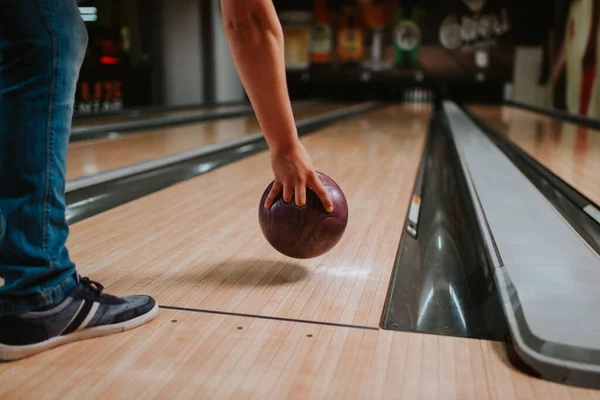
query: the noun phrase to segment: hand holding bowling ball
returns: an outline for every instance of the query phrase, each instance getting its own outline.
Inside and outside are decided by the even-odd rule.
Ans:
[[[322,183],[332,202],[334,207],[332,212],[327,212],[316,194],[310,188],[306,188],[306,204],[300,208],[294,201],[288,203],[283,200],[283,196],[281,192],[276,196],[270,208],[265,208],[265,201],[273,185],[273,181],[265,190],[261,198],[259,206],[259,223],[263,234],[269,243],[279,252],[289,257],[300,259],[314,258],[326,253],[330,250],[340,241],[346,228],[349,214],[347,202],[343,192],[337,184],[329,177],[317,171],[317,176]]]
[[[271,153],[271,164],[274,175],[274,182],[270,192],[265,199],[265,206],[269,208],[279,193],[282,192],[283,200],[288,203],[295,201],[296,205],[304,206],[306,202],[306,187],[309,186],[317,194],[327,211],[331,212],[333,208],[331,201],[322,183],[317,176],[310,157],[304,146],[299,141],[295,141],[291,145],[281,146],[273,146]]]

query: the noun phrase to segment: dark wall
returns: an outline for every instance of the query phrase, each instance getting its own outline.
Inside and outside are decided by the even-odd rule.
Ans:
[[[95,7],[97,20],[85,22],[89,38],[87,51],[78,82],[75,105],[75,116],[83,115],[116,112],[122,109],[157,104],[160,100],[159,84],[160,74],[160,48],[157,33],[161,31],[157,21],[158,1],[140,0],[83,0],[78,3],[80,7]]]

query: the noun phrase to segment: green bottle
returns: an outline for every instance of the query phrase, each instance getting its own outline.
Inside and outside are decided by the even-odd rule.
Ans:
[[[419,66],[419,46],[421,38],[421,31],[418,25],[419,21],[419,11],[415,6],[398,5],[396,15],[396,23],[393,34],[394,36],[394,63],[397,68],[414,67]]]

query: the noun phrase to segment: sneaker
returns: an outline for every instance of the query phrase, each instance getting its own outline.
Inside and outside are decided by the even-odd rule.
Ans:
[[[105,336],[130,330],[146,323],[153,319],[158,313],[158,304],[153,298],[146,296],[133,296],[121,298],[102,293],[103,286],[86,278],[80,278],[77,286],[67,298],[59,304],[47,309],[10,316],[0,317],[0,361],[10,361],[25,358],[68,343],[91,338]]]

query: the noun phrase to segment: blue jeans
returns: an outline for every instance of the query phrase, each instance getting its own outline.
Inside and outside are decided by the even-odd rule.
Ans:
[[[65,182],[66,160],[77,80],[87,45],[87,33],[75,0],[0,0],[0,210],[4,227],[0,244],[0,274],[4,279],[4,285],[0,287],[0,315],[8,315],[41,308],[58,302],[65,298],[76,285],[75,267],[65,246],[69,231],[65,216]]]

